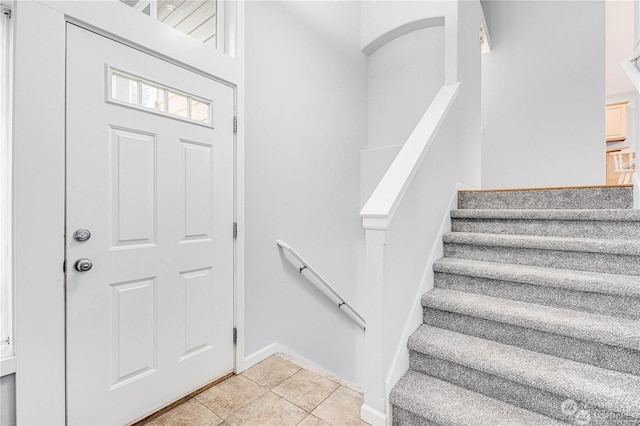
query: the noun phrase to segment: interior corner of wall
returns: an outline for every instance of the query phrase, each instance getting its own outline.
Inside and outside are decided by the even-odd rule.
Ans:
[[[245,357],[239,356],[236,362],[235,372],[239,374],[240,373],[257,364],[278,352],[282,352],[282,349],[280,345],[276,343],[272,343],[260,349]]]

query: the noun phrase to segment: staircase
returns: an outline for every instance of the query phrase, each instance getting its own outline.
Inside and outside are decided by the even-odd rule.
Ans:
[[[422,297],[424,322],[409,339],[410,369],[392,390],[393,425],[610,425],[640,426],[640,210],[632,210],[632,188],[628,186],[531,190],[459,192],[458,210],[451,211],[452,232],[444,236],[444,257],[434,263],[435,288]]]

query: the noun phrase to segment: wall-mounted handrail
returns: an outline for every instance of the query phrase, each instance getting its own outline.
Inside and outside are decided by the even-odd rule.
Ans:
[[[366,229],[387,229],[403,197],[425,156],[454,101],[461,87],[460,83],[443,86],[437,94],[415,128],[360,212],[363,219],[363,224]]]
[[[366,322],[362,316],[313,268],[291,247],[278,239],[277,244],[282,248],[285,253],[285,257],[298,271],[302,275],[312,283],[340,309],[362,329],[366,330]]]

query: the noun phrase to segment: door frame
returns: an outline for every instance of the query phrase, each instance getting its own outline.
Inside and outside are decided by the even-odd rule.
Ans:
[[[65,257],[64,243],[65,221],[65,134],[66,24],[70,22],[235,88],[235,115],[239,117],[235,138],[234,173],[234,203],[235,219],[238,224],[238,236],[234,246],[234,322],[239,334],[234,356],[236,373],[244,370],[244,119],[244,3],[236,0],[224,0],[226,43],[234,57],[215,51],[188,37],[177,34],[170,28],[114,0],[103,2],[51,2],[44,0],[22,0],[15,6],[14,87],[14,234],[16,393],[16,415],[18,424],[66,424],[65,367],[65,297],[63,265]]]

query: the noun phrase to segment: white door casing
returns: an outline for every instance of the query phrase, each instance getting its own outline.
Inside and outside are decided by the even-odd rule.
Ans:
[[[71,24],[67,27],[67,217],[66,222],[67,372],[68,424],[124,424],[137,419],[233,370],[233,88],[225,85]],[[213,102],[213,127],[206,126],[108,102],[109,69],[121,70]],[[94,266],[86,272],[75,271],[74,264],[80,258],[90,258]],[[91,238],[79,243],[72,238],[76,229],[89,229]]]

